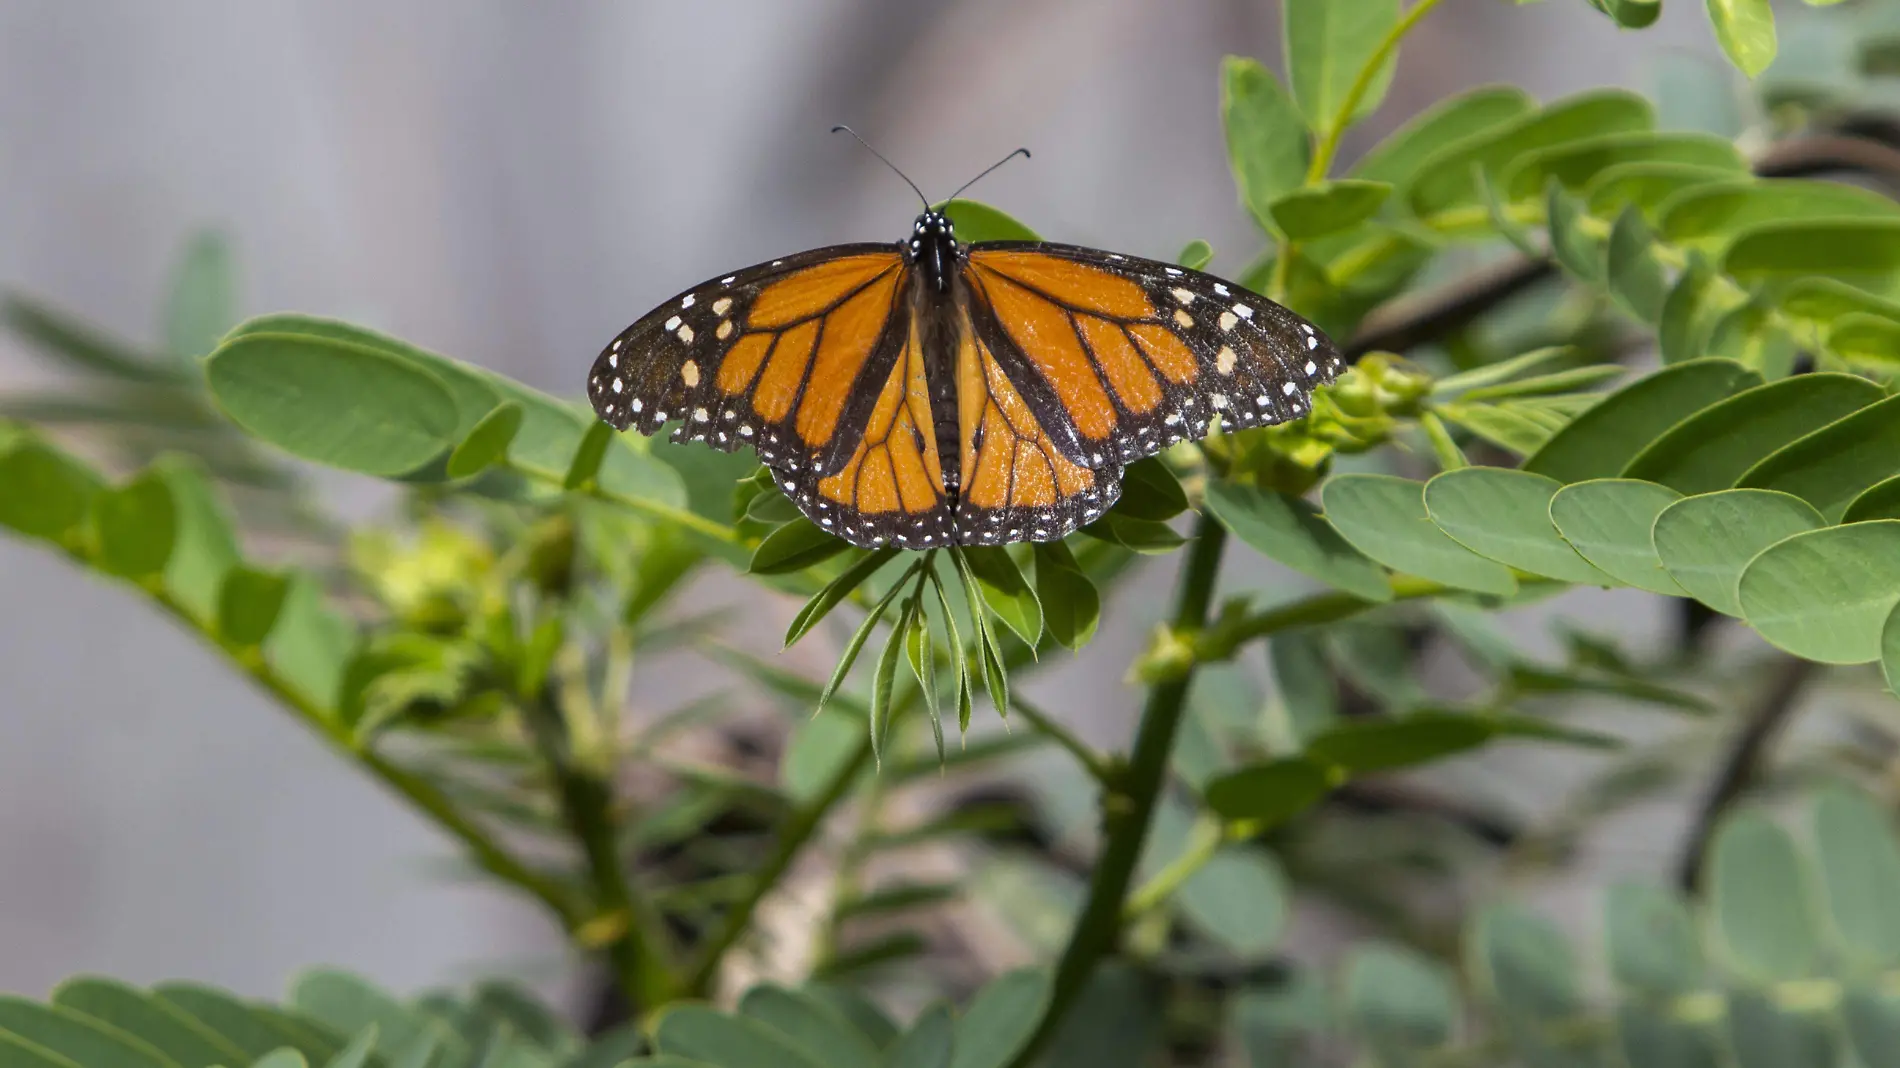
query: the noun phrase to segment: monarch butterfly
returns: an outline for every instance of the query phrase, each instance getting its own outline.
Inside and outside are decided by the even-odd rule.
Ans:
[[[600,419],[650,436],[677,419],[671,441],[698,441],[724,451],[753,447],[787,497],[815,524],[856,546],[917,548],[1055,540],[1100,517],[1119,496],[1123,466],[1180,441],[1205,437],[1215,419],[1232,431],[1304,416],[1314,387],[1331,381],[1344,365],[1330,338],[1297,314],[1232,282],[1179,266],[1077,246],[1031,241],[957,242],[951,218],[926,204],[905,241],[828,246],[726,274],[674,296],[623,331],[602,352],[589,373],[588,395]]]

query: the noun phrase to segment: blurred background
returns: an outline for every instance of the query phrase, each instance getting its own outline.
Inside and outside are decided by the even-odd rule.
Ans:
[[[1278,5],[1261,0],[1169,4],[1116,0],[497,3],[462,0],[0,0],[0,286],[34,294],[132,339],[153,339],[167,276],[185,241],[206,226],[224,231],[242,260],[245,313],[292,309],[349,318],[560,393],[576,393],[599,346],[658,300],[708,276],[813,245],[898,238],[917,208],[907,188],[829,125],[849,122],[935,196],[1022,144],[1036,154],[989,177],[976,193],[1054,238],[1165,258],[1193,237],[1213,243],[1216,270],[1237,271],[1258,245],[1226,170],[1216,92],[1219,57],[1241,52],[1279,66]],[[181,629],[38,549],[0,538],[0,991],[40,994],[71,973],[104,972],[138,983],[183,975],[253,994],[277,993],[300,966],[331,962],[403,991],[506,967],[562,997],[581,998],[554,931],[530,907],[447,870],[445,844],[246,687]],[[1657,28],[1625,34],[1580,3],[1446,5],[1410,39],[1383,111],[1351,135],[1345,158],[1443,95],[1486,81],[1515,82],[1542,99],[1602,84],[1651,89],[1663,57],[1719,57],[1699,5],[1670,4]],[[1082,661],[1039,674],[1035,692],[1091,739],[1119,745],[1134,711],[1118,672],[1145,640],[1171,561],[1132,582]],[[1688,806],[1671,804],[1612,823],[1605,846],[1538,891],[1561,919],[1584,889],[1629,870],[1666,873]],[[1543,623],[1554,611],[1647,643],[1667,627],[1657,598],[1578,593],[1526,615],[1522,641],[1552,642]],[[1553,795],[1568,755],[1522,751],[1482,757],[1497,792]],[[366,481],[336,478],[325,489],[345,512],[372,513],[388,495]],[[50,376],[11,341],[0,342],[0,391]],[[1255,558],[1235,576],[1270,592],[1293,583]],[[1296,925],[1293,947],[1325,942],[1324,916]],[[656,705],[694,680],[645,675]],[[759,608],[768,636],[796,606]]]

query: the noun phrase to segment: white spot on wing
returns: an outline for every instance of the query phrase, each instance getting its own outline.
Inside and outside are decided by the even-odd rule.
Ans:
[[[732,299],[728,297],[721,297],[712,304],[712,310],[715,315],[724,316],[732,304]]]
[[[1233,311],[1242,318],[1251,319],[1254,313],[1254,309],[1245,304],[1237,303],[1233,307]]]
[[[1175,322],[1185,329],[1194,327],[1194,320],[1184,309],[1176,309],[1173,316]]]
[[[692,328],[688,325],[682,324],[677,331],[677,335],[682,342],[690,343],[693,339],[694,334]]]
[[[1236,324],[1238,320],[1233,312],[1224,312],[1219,316],[1218,324],[1223,331],[1230,331]]]
[[[689,387],[697,387],[700,381],[700,371],[696,362],[688,359],[683,365],[681,371],[682,380]]]
[[[1231,347],[1223,345],[1217,352],[1217,369],[1221,375],[1231,375],[1237,360],[1237,355]]]
[[[1192,303],[1195,298],[1195,294],[1187,289],[1177,287],[1170,291],[1177,301],[1184,305],[1188,305]]]
[[[680,317],[676,315],[669,318],[663,325],[664,329],[670,332],[677,329],[681,325],[682,321]]]
[[[681,300],[681,309],[691,308],[695,302],[695,298],[692,294],[688,294]]]

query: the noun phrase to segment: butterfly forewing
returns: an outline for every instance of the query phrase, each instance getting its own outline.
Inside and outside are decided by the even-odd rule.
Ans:
[[[653,435],[667,422],[678,422],[672,441],[701,441],[724,452],[751,446],[768,465],[798,469],[814,464],[835,469],[851,455],[852,419],[870,415],[857,394],[876,391],[858,382],[876,356],[893,363],[903,339],[890,314],[907,286],[902,258],[890,244],[830,246],[713,279],[670,299],[621,333],[599,356],[589,376],[589,397],[597,413],[612,426]]]
[[[1054,439],[1082,464],[1129,463],[1176,442],[1204,437],[1216,415],[1229,431],[1298,419],[1310,410],[1312,389],[1333,380],[1344,365],[1331,341],[1310,323],[1274,302],[1214,276],[1164,263],[1074,246],[1021,242],[993,242],[972,247],[968,270],[978,331],[995,337],[999,360],[1016,380],[1031,379],[1022,391]]]

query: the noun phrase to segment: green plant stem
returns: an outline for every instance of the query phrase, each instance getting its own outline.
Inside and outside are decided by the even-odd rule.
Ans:
[[[654,1008],[672,999],[678,983],[667,961],[666,928],[657,910],[633,889],[620,857],[611,783],[602,774],[578,762],[554,699],[544,697],[523,710],[529,728],[556,787],[563,821],[584,856],[593,893],[595,912],[575,929],[581,943],[604,948],[623,992],[636,1011]]]
[[[1216,819],[1204,814],[1192,827],[1187,845],[1183,852],[1130,895],[1124,913],[1123,924],[1132,923],[1165,902],[1215,856],[1226,837],[1223,827]]]
[[[777,835],[774,851],[758,869],[752,889],[729,910],[688,973],[682,989],[685,996],[706,997],[727,954],[750,929],[751,919],[763,898],[778,886],[780,880],[826,817],[871,761],[872,747],[868,730],[856,750],[825,785],[822,791],[793,812]]]
[[[1061,723],[1019,694],[1011,692],[1011,705],[1034,729],[1071,754],[1098,785],[1104,787],[1113,786],[1112,772],[1108,759],[1086,743]]]
[[[1356,76],[1338,110],[1328,122],[1311,158],[1303,183],[1304,188],[1314,186],[1325,180],[1337,155],[1340,140],[1381,69],[1391,57],[1405,37],[1441,0],[1418,0],[1393,23]],[[1290,261],[1296,243],[1282,235],[1278,254],[1272,269],[1269,297],[1284,303],[1289,279]]]
[[[536,898],[569,930],[586,919],[565,887],[517,859],[483,828],[463,814],[454,803],[424,779],[358,743],[351,730],[297,692],[259,655],[224,643],[206,629],[184,606],[162,590],[138,586],[154,603],[182,623],[293,714],[324,741],[420,811],[468,850],[479,868]]]
[[[1124,905],[1167,774],[1169,755],[1184,712],[1195,669],[1191,661],[1174,676],[1156,683],[1149,691],[1125,772],[1117,776],[1120,788],[1103,793],[1104,842],[1083,907],[1055,973],[1050,999],[1035,1036],[1014,1063],[1027,1066],[1060,1023],[1101,960],[1116,948],[1121,933]],[[1193,633],[1206,625],[1228,532],[1208,514],[1199,519],[1178,590],[1172,624],[1177,631]]]
[[[1200,661],[1226,660],[1232,657],[1240,646],[1250,641],[1267,637],[1279,631],[1334,622],[1395,602],[1426,598],[1460,591],[1433,581],[1406,575],[1393,575],[1390,581],[1393,594],[1391,601],[1370,601],[1345,592],[1335,591],[1316,594],[1244,617],[1230,625],[1206,633],[1195,644],[1195,658]]]

